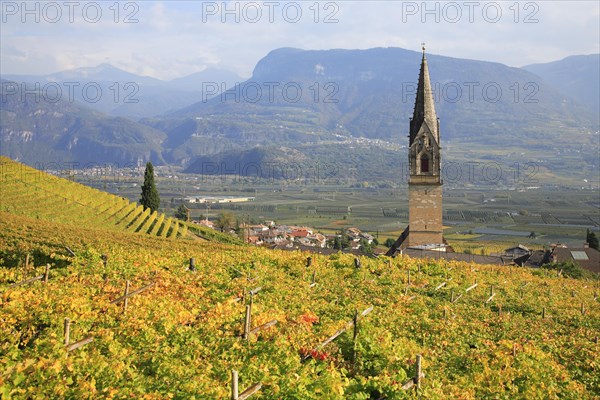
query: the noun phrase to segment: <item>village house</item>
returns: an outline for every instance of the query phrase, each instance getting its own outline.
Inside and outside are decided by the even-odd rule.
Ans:
[[[215,223],[207,219],[206,219],[195,222],[197,221],[193,221],[193,223],[206,227],[211,229],[215,229]]]
[[[600,273],[600,251],[592,248],[586,243],[583,247],[573,248],[569,248],[565,246],[556,246],[551,252],[549,256],[549,262],[567,262],[571,261],[585,269],[596,273]]]
[[[586,244],[582,247],[570,248],[563,244],[552,244],[550,250],[539,250],[528,253],[513,259],[515,264],[521,266],[537,268],[549,263],[573,262],[582,268],[593,272],[600,273],[600,251],[591,248]]]
[[[517,259],[518,258],[526,255],[531,254],[531,250],[524,246],[520,244],[519,245],[514,247],[510,248],[504,250],[504,256],[509,257],[513,259]]]
[[[277,229],[269,229],[269,230],[262,232],[258,235],[264,244],[279,244],[286,241],[286,233],[281,231]]]

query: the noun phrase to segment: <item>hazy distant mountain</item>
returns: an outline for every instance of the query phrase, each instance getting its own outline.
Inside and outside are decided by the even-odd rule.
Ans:
[[[48,101],[41,94],[37,96],[32,93],[25,95],[21,92],[21,85],[2,80],[0,92],[2,98],[0,112],[0,150],[1,154],[32,165],[51,162],[58,163],[77,161],[81,166],[92,163],[115,163],[122,166],[126,164],[135,165],[139,162],[150,160],[162,163],[161,143],[164,139],[164,133],[124,118],[110,117],[76,103],[61,99],[57,101]]]
[[[221,69],[209,68],[208,69],[186,76],[169,81],[169,86],[176,89],[195,92],[202,92],[205,87],[212,91],[214,87],[229,89],[235,85],[245,80],[238,75],[230,71]]]
[[[140,84],[154,86],[164,85],[165,82],[155,78],[137,75],[123,70],[106,63],[93,67],[85,67],[62,71],[45,75],[29,75],[3,74],[2,79],[14,81],[38,82],[42,85],[48,82],[74,82],[83,85],[88,82],[134,82]]]
[[[120,69],[106,63],[93,67],[87,67],[64,71],[42,76],[30,75],[3,75],[2,79],[8,79],[13,81],[30,83],[32,88],[37,83],[42,89],[46,87],[50,90],[57,90],[51,85],[58,84],[65,98],[71,93],[75,100],[84,105],[110,115],[127,117],[135,119],[160,115],[174,111],[202,100],[203,80],[211,83],[216,81],[225,83],[225,87],[229,87],[242,80],[237,75],[225,70],[210,69],[168,82],[151,77],[137,75]],[[210,85],[211,92],[215,86]]]
[[[301,109],[315,119],[313,125],[355,136],[390,139],[408,130],[408,119],[411,114],[421,55],[417,52],[394,48],[381,48],[365,50],[343,50],[309,51],[285,48],[273,51],[258,63],[251,78],[231,92],[229,96],[219,96],[207,102],[199,102],[178,112],[175,116],[227,115],[232,124],[238,115],[275,114],[277,110]],[[446,139],[475,136],[485,140],[502,132],[510,133],[530,130],[535,126],[540,133],[557,122],[590,127],[596,124],[593,114],[579,103],[550,86],[530,72],[496,63],[459,59],[428,54],[430,71],[437,96],[436,105]],[[273,90],[274,95],[269,98],[268,87],[273,81],[278,85]],[[263,92],[257,95],[257,87]]]
[[[600,54],[594,54],[590,55],[583,55],[571,56],[558,61],[548,63],[528,65],[522,68],[538,75],[551,85],[559,90],[563,93],[577,100],[586,105],[596,114],[600,113]]]
[[[274,145],[297,149],[308,155],[317,149],[329,146],[327,152],[319,152],[321,161],[340,161],[344,153],[341,149],[352,147],[357,159],[367,159],[359,153],[372,155],[373,142],[348,142],[348,138],[361,137],[405,146],[422,53],[395,48],[380,48],[365,50],[335,50],[313,51],[286,48],[272,51],[258,63],[251,78],[220,96],[190,106],[159,120],[141,121],[167,133],[165,158],[170,162],[185,165],[193,163],[194,158],[214,154],[213,158],[231,160],[245,157],[246,149]],[[440,119],[443,146],[450,148],[444,160],[495,159],[501,157],[521,162],[532,160],[550,168],[565,168],[557,154],[574,153],[591,168],[597,168],[596,156],[598,121],[589,108],[554,88],[538,76],[528,71],[495,63],[431,55],[427,55],[436,98],[436,108]],[[389,177],[395,173],[384,168],[380,174]],[[387,158],[399,152],[380,153]]]
[[[72,80],[79,81],[118,82],[134,82],[145,85],[162,85],[163,81],[152,77],[142,76],[122,70],[107,63],[103,63],[95,67],[84,67],[63,71],[48,75],[47,78],[50,80],[59,82]]]

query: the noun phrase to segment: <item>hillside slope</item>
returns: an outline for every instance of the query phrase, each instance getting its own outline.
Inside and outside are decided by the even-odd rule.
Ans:
[[[311,266],[306,266],[307,254],[179,240],[171,241],[149,236],[82,228],[0,212],[0,365],[0,392],[4,398],[226,398],[230,395],[231,369],[239,371],[241,392],[259,381],[264,386],[252,399],[395,399],[412,398],[415,390],[403,391],[402,384],[415,375],[415,356],[422,354],[421,394],[423,398],[591,399],[600,397],[600,352],[594,338],[600,330],[600,312],[597,282],[561,278],[554,272],[405,258],[391,260],[363,258],[357,270],[351,255],[312,256]],[[250,328],[256,328],[276,319],[278,324],[252,333],[248,341],[241,340],[249,290],[260,288],[252,298]],[[67,354],[63,330],[65,318],[70,318],[70,343],[91,337],[91,342]],[[46,261],[53,264],[48,282],[17,286],[11,284],[43,273]],[[119,301],[128,280],[132,290],[148,289],[128,299],[127,311]],[[355,342],[351,323],[355,310],[362,311],[373,307],[372,313],[360,318]],[[348,330],[327,345],[318,345],[345,326]],[[188,258],[195,257],[197,271],[188,271]],[[27,255],[35,253],[33,265],[24,265]],[[75,257],[64,252],[64,245],[74,250]],[[107,254],[108,264],[103,266],[101,254]],[[6,267],[16,260],[21,267]]]
[[[11,160],[5,157],[0,157],[0,183],[1,187],[0,210],[16,214],[25,215],[33,218],[98,229],[118,230],[165,237],[187,237],[188,225],[156,212],[150,213],[149,209],[145,211],[142,206],[120,197],[51,175]]]
[[[43,87],[19,83],[2,80],[0,88],[1,99],[0,108],[0,154],[32,165],[36,163],[51,163],[75,161],[84,164],[112,163],[120,166],[136,165],[139,160],[158,162],[162,161],[161,144],[165,137],[164,133],[125,118],[108,116],[71,99],[66,94]]]
[[[567,57],[561,60],[547,63],[524,66],[523,69],[531,72],[541,77],[552,86],[571,97],[576,98],[598,117],[600,110],[600,54],[592,54],[590,55],[580,55]]]

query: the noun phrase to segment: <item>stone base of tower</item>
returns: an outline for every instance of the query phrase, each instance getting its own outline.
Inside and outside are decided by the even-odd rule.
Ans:
[[[409,183],[409,232],[407,245],[411,247],[416,246],[439,244],[443,244],[442,203],[442,185],[439,183]]]

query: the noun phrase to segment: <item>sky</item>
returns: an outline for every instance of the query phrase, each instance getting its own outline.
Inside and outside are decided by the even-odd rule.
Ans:
[[[376,47],[400,47],[417,51],[426,43],[427,52],[451,57],[493,61],[516,67],[559,60],[567,56],[600,52],[600,1],[389,1],[163,1],[62,1],[26,2],[1,0],[0,5],[0,74],[44,74],[107,63],[133,73],[169,80],[213,67],[230,70],[245,78],[250,77],[257,62],[272,50],[282,47],[309,49],[364,49]]]

